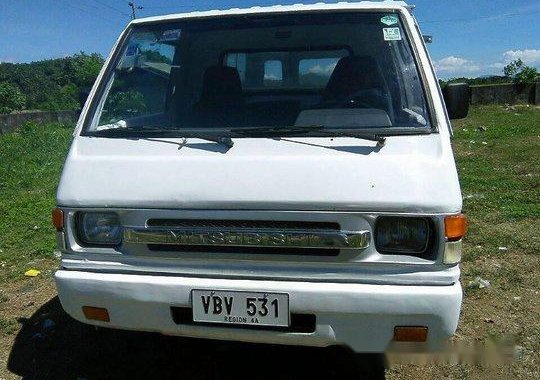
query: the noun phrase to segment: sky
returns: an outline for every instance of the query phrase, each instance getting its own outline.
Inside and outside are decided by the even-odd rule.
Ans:
[[[519,57],[528,65],[540,68],[540,0],[410,0],[416,7],[414,11],[423,33],[433,35],[435,41],[428,46],[439,77],[444,78],[464,76],[473,77],[502,73],[504,65]],[[131,17],[131,9],[126,0],[0,0],[0,62],[29,62],[44,59],[62,57],[82,51],[89,53],[96,52],[107,56],[114,42]],[[144,8],[137,10],[137,17],[183,12],[195,10],[222,9],[259,5],[290,4],[301,2],[297,0],[135,0],[136,4]]]

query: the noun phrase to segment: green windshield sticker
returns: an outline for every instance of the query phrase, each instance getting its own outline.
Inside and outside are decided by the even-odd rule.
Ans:
[[[394,25],[398,23],[398,17],[395,15],[387,15],[381,18],[381,22],[386,25],[390,26]]]
[[[402,40],[400,29],[396,27],[397,28],[383,28],[383,33],[385,42],[386,41],[398,41]]]

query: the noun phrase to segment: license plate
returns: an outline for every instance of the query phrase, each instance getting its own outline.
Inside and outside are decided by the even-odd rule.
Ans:
[[[256,293],[250,292],[228,291],[192,290],[192,299],[193,321],[198,322],[243,325],[270,326],[289,327],[289,303],[288,294],[272,293]]]

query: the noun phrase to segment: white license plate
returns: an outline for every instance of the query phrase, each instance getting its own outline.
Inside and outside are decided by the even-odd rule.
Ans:
[[[262,293],[230,291],[192,290],[192,299],[193,321],[200,322],[244,325],[271,326],[289,327],[289,303],[288,294],[272,293]]]

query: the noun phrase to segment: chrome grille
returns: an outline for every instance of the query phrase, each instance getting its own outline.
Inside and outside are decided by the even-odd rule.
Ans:
[[[312,229],[323,230],[340,230],[340,224],[333,222],[321,222],[299,221],[283,221],[261,220],[227,220],[195,219],[150,219],[146,222],[148,227],[166,227],[189,228],[193,227],[208,228],[219,228],[264,229],[287,230],[308,230]]]
[[[125,226],[124,231],[124,242],[134,244],[185,246],[274,248],[323,249],[333,250],[346,249],[364,249],[368,247],[371,239],[369,231],[355,231],[341,230],[338,223],[329,222],[237,220],[168,219],[167,219],[148,219],[144,228]]]

